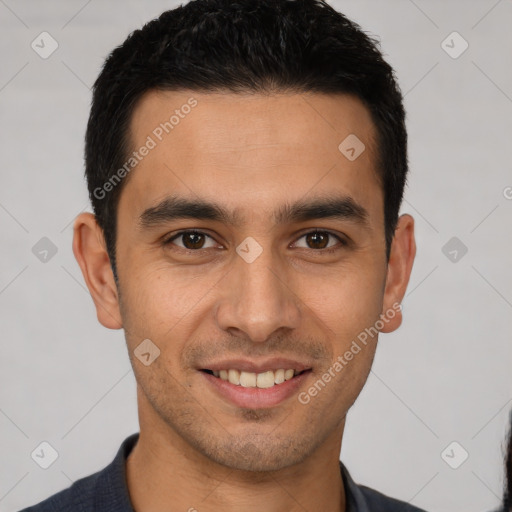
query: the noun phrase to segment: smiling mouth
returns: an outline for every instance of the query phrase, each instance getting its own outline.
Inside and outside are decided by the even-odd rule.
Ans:
[[[293,369],[284,369],[270,370],[259,373],[250,372],[234,369],[229,369],[216,371],[207,369],[203,369],[202,371],[234,385],[249,388],[254,388],[267,389],[281,384],[292,379],[297,376],[312,370],[308,369],[302,371],[298,371]]]

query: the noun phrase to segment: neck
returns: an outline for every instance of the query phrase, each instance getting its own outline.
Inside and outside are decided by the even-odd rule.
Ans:
[[[242,510],[249,512],[260,512],[263,506],[267,512],[302,512],[306,510],[322,510],[326,512],[345,512],[345,492],[339,464],[339,456],[344,423],[314,453],[299,464],[269,472],[257,472],[234,469],[211,460],[185,442],[178,434],[166,425],[145,421],[140,417],[140,435],[137,443],[128,457],[126,466],[128,487],[131,500],[135,511],[158,512],[171,509],[193,512],[214,511],[232,512]]]

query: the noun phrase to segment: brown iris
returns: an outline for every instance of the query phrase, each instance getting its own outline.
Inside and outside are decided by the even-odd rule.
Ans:
[[[182,235],[183,245],[188,249],[201,249],[204,244],[205,239],[205,235],[200,233],[191,232],[189,233],[183,233]]]
[[[313,232],[306,235],[307,244],[312,248],[317,249],[322,249],[326,247],[328,243],[329,239],[329,234],[320,232]]]

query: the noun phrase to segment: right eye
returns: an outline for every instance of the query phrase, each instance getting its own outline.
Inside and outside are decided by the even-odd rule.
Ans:
[[[165,246],[174,245],[183,249],[193,251],[215,247],[216,243],[212,237],[203,232],[194,230],[189,230],[187,231],[182,231],[173,235],[163,242]]]

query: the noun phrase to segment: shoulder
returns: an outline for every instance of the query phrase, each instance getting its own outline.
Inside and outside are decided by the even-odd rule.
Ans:
[[[125,461],[138,439],[139,434],[135,433],[125,439],[112,462],[103,469],[93,474],[80,479],[75,482],[69,487],[51,496],[38,504],[24,509],[19,512],[88,512],[92,510],[99,512],[103,511],[114,512],[133,512],[129,497],[126,481]]]
[[[402,501],[390,497],[370,488],[363,486],[358,486],[359,489],[366,502],[369,511],[390,512],[425,512],[424,510]]]
[[[345,488],[347,503],[346,512],[372,512],[376,511],[381,512],[425,512],[425,511],[410,504],[390,497],[368,487],[361,485],[355,483],[345,466],[340,461],[340,466]]]
[[[21,512],[72,512],[70,511],[83,512],[93,510],[96,489],[98,480],[104,471],[99,472],[76,481],[70,487],[59,492],[51,496],[38,504],[22,510]]]

